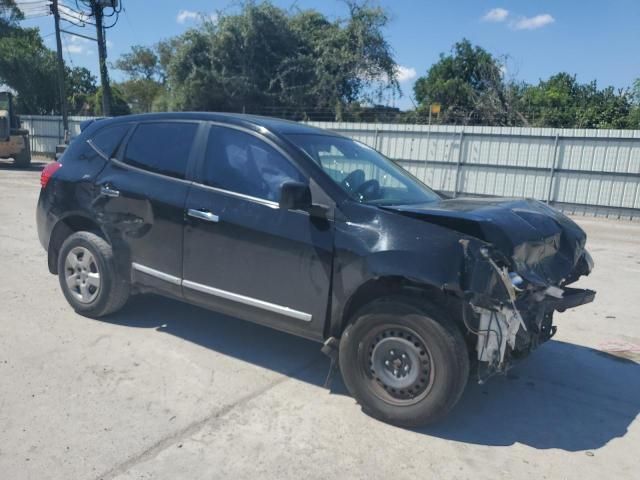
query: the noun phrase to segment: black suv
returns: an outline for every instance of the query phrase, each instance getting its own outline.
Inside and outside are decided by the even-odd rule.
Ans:
[[[538,201],[518,199],[445,199],[370,147],[343,136],[297,123],[256,116],[207,113],[172,113],[123,117],[88,123],[58,162],[49,164],[42,173],[37,219],[39,239],[48,253],[48,270],[58,276],[63,293],[75,311],[94,318],[120,310],[132,293],[154,292],[325,343],[323,349],[339,366],[346,386],[367,413],[390,423],[413,427],[445,416],[462,394],[471,370],[481,380],[506,368],[554,335],[553,313],[591,301],[595,292],[567,287],[594,267],[585,247],[585,233],[569,218]]]

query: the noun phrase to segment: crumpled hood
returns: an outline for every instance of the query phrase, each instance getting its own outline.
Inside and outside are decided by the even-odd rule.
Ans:
[[[584,256],[586,233],[565,215],[536,200],[496,198],[460,198],[425,204],[390,206],[384,208],[446,227],[480,239],[491,244],[504,255],[512,260],[514,269],[524,278],[534,284],[542,285],[570,283],[583,273],[588,273]]]

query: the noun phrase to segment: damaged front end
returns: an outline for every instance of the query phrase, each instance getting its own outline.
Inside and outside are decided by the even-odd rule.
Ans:
[[[477,335],[476,351],[479,364],[478,375],[480,383],[493,374],[505,372],[514,361],[525,356],[541,344],[554,336],[557,327],[553,325],[553,315],[555,311],[562,311],[593,301],[595,295],[594,291],[568,287],[566,281],[555,284],[533,283],[524,279],[520,272],[510,270],[507,258],[499,252],[483,247],[476,252],[477,257],[469,260],[473,266],[465,294],[467,304],[463,308],[463,319],[468,330]],[[578,276],[577,271],[582,270],[587,275],[593,267],[589,254],[585,251],[573,274]]]
[[[553,324],[553,313],[594,301],[595,292],[568,287],[579,278],[590,273],[593,267],[593,260],[585,249],[586,233],[568,217],[538,201],[525,199],[475,198],[459,198],[431,204],[389,207],[401,214],[442,226],[466,235],[460,241],[464,255],[464,267],[460,274],[460,292],[464,297],[462,317],[467,329],[478,337],[474,339],[479,365],[478,374],[481,382],[492,374],[506,371],[514,360],[526,355],[555,334],[556,328]]]

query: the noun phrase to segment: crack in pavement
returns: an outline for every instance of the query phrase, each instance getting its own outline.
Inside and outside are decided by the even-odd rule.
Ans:
[[[102,474],[97,476],[95,480],[110,480],[121,474],[125,473],[134,466],[147,460],[152,459],[178,441],[193,435],[198,432],[213,419],[219,419],[225,416],[236,408],[245,404],[254,399],[259,397],[272,389],[294,378],[319,363],[321,359],[316,358],[310,362],[262,388],[250,393],[236,401],[221,408],[210,412],[207,416],[188,425],[162,438],[152,445],[110,469]]]

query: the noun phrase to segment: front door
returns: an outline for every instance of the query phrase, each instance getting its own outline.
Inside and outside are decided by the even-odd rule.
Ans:
[[[189,192],[186,207],[187,221],[184,238],[183,293],[185,297],[228,314],[315,339],[322,338],[329,298],[333,249],[333,223],[329,220],[317,220],[305,212],[284,210],[278,207],[280,187],[287,180],[308,181],[292,162],[274,145],[254,133],[230,127],[212,126],[209,133],[205,157],[200,176]]]

